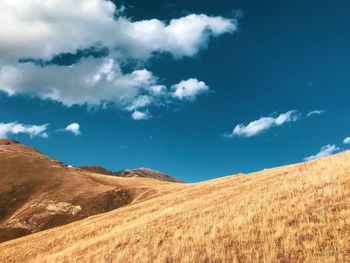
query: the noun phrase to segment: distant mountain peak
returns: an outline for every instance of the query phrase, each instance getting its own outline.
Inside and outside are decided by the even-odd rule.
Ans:
[[[154,179],[162,181],[175,182],[182,183],[184,182],[177,178],[156,170],[144,167],[133,169],[125,169],[115,172],[113,172],[101,166],[97,165],[90,165],[86,166],[81,166],[78,168],[85,170],[96,173],[107,175],[123,177],[140,177]]]
[[[127,169],[115,172],[114,174],[117,176],[126,177],[142,177],[154,179],[164,181],[175,182],[182,183],[184,182],[175,177],[166,174],[159,171],[148,168],[146,168],[142,167],[142,168],[131,169]]]

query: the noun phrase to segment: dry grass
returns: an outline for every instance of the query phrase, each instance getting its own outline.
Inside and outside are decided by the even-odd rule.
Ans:
[[[124,178],[113,176],[107,176],[90,172],[80,169],[68,167],[53,159],[44,155],[32,148],[12,141],[0,139],[0,242],[6,241],[43,230],[73,222],[94,215],[113,210],[131,203],[135,199],[140,201],[158,193],[157,187],[163,192],[169,182],[154,180],[146,178]]]
[[[145,201],[137,202],[125,207],[60,227],[34,234],[26,237],[0,244],[0,262],[7,262],[350,262],[350,151],[335,156],[301,164],[272,169],[248,175],[237,175],[191,185],[166,185],[163,193]]]

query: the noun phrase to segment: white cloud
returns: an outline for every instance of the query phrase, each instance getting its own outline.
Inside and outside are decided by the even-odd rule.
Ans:
[[[145,110],[145,108],[154,103],[156,103],[152,97],[145,95],[144,95],[137,98],[133,101],[126,107],[126,110],[132,112],[132,116],[131,114],[132,119],[137,120],[146,120],[150,118],[150,115],[148,111],[149,110]],[[140,111],[142,110],[142,109],[146,111]]]
[[[350,137],[346,137],[343,141],[344,144],[350,144]]]
[[[244,124],[240,124],[236,125],[232,132],[223,136],[228,137],[232,137],[236,136],[251,137],[259,134],[271,128],[276,126],[280,126],[288,122],[293,122],[298,120],[299,119],[297,111],[293,110],[281,114],[276,117],[261,117],[260,119],[253,121],[246,125]]]
[[[173,91],[172,96],[178,99],[183,100],[188,100],[192,101],[193,100],[200,94],[208,91],[209,87],[202,81],[200,81],[194,78],[189,78],[191,79],[181,81],[180,83],[173,85],[172,89]]]
[[[137,98],[133,101],[126,107],[126,110],[131,111],[138,110],[136,109],[144,108],[148,106],[153,103],[153,101],[152,97],[145,95],[144,95]]]
[[[329,144],[327,145],[322,147],[320,151],[317,154],[309,156],[305,158],[304,157],[304,161],[308,161],[316,159],[323,157],[329,156],[340,150],[336,145],[329,145]]]
[[[0,138],[6,138],[10,135],[13,134],[28,134],[31,138],[37,136],[45,138],[49,137],[46,131],[48,126],[48,124],[40,125],[27,125],[15,122],[10,122],[12,123],[0,123]]]
[[[77,136],[81,134],[80,129],[80,125],[77,123],[72,123],[68,125],[67,126],[64,130],[65,131],[73,133],[76,137]]]
[[[309,117],[315,115],[320,115],[326,112],[326,110],[317,110],[319,109],[311,111],[307,114],[306,118],[307,117]]]
[[[146,120],[150,118],[148,111],[144,112],[137,110],[135,110],[132,114],[132,118],[135,120]]]
[[[166,87],[159,83],[158,79],[152,72],[134,65],[142,65],[156,54],[167,53],[178,59],[187,56],[192,56],[207,47],[210,38],[217,37],[223,34],[235,32],[237,28],[237,20],[218,16],[213,17],[202,14],[192,14],[165,22],[157,19],[134,21],[122,15],[111,1],[101,0],[75,0],[73,8],[70,0],[31,1],[11,0],[1,0],[0,4],[1,16],[0,39],[0,90],[10,95],[23,94],[31,94],[43,99],[48,99],[60,102],[66,106],[79,105],[99,106],[107,104],[114,104],[126,110],[141,95],[158,96],[166,93]],[[23,58],[39,59],[49,61],[56,55],[64,53],[74,54],[79,50],[94,46],[108,47],[109,55],[103,58],[90,57],[82,59],[72,66],[59,66],[48,63],[43,66],[31,62],[25,63],[18,63]],[[186,87],[182,92],[178,91],[174,96],[178,98],[193,100],[202,90],[209,89],[203,82],[197,81],[198,88],[193,90],[193,95]],[[124,72],[122,65],[128,65],[130,72]]]
[[[164,95],[165,94],[167,90],[166,86],[162,85],[153,85],[155,86],[150,86],[149,91],[150,89],[150,93],[157,96],[162,95]]]
[[[210,37],[216,37],[237,30],[237,20],[229,19],[218,16],[213,17],[202,14],[192,14],[172,20],[168,23],[155,19],[137,21],[121,16],[115,19],[116,7],[111,1],[101,0],[75,0],[73,9],[69,0],[53,0],[46,2],[35,0],[24,2],[20,0],[2,0],[0,4],[3,25],[0,30],[0,34],[3,38],[0,45],[1,55],[9,59],[16,57],[37,57],[50,59],[55,54],[66,52],[74,52],[77,48],[93,46],[97,43],[115,49],[118,54],[122,51],[121,57],[127,55],[132,58],[148,58],[154,52],[166,52],[178,57],[195,55],[201,48],[206,46]],[[5,55],[5,50],[14,52]]]

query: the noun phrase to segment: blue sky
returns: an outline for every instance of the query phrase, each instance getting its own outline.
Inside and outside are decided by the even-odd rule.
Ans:
[[[231,1],[151,1],[128,1],[111,3],[104,0],[77,0],[73,7],[69,1],[57,0],[45,5],[37,1],[25,4],[21,1],[5,0],[0,4],[3,14],[0,29],[0,135],[16,139],[68,164],[75,165],[98,164],[112,170],[142,167],[148,167],[168,173],[189,182],[194,182],[241,172],[249,172],[319,157],[341,151],[349,148],[350,124],[348,120],[350,91],[350,33],[350,3],[346,1]]]

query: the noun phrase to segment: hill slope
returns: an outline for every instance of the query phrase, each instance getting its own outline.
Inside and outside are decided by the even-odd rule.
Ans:
[[[177,178],[155,170],[147,168],[127,169],[116,172],[113,172],[103,167],[96,165],[91,165],[87,166],[82,166],[78,168],[89,171],[106,175],[116,176],[123,177],[138,177],[154,179],[162,181],[175,182],[179,183],[183,183],[184,182]]]
[[[84,170],[96,173],[107,175],[113,175],[115,174],[111,171],[101,166],[95,165],[89,165],[87,166],[80,166],[79,168]]]
[[[252,174],[231,176],[196,184],[170,188],[168,194],[162,195],[112,211],[63,226],[0,244],[0,261],[7,262],[165,262],[329,262],[350,262],[350,152],[345,152],[338,155],[309,162],[267,170]]]
[[[0,140],[0,242],[71,222],[93,215],[115,209],[133,202],[135,199],[140,200],[160,191],[166,191],[165,182],[142,178],[131,178],[109,177],[86,171],[81,169],[71,168],[55,160],[44,155],[32,148],[11,140]]]
[[[114,175],[124,177],[139,177],[155,179],[163,181],[165,181],[182,183],[184,182],[179,179],[174,177],[158,171],[152,169],[146,168],[140,168],[136,169],[128,169],[119,171],[114,173]]]

